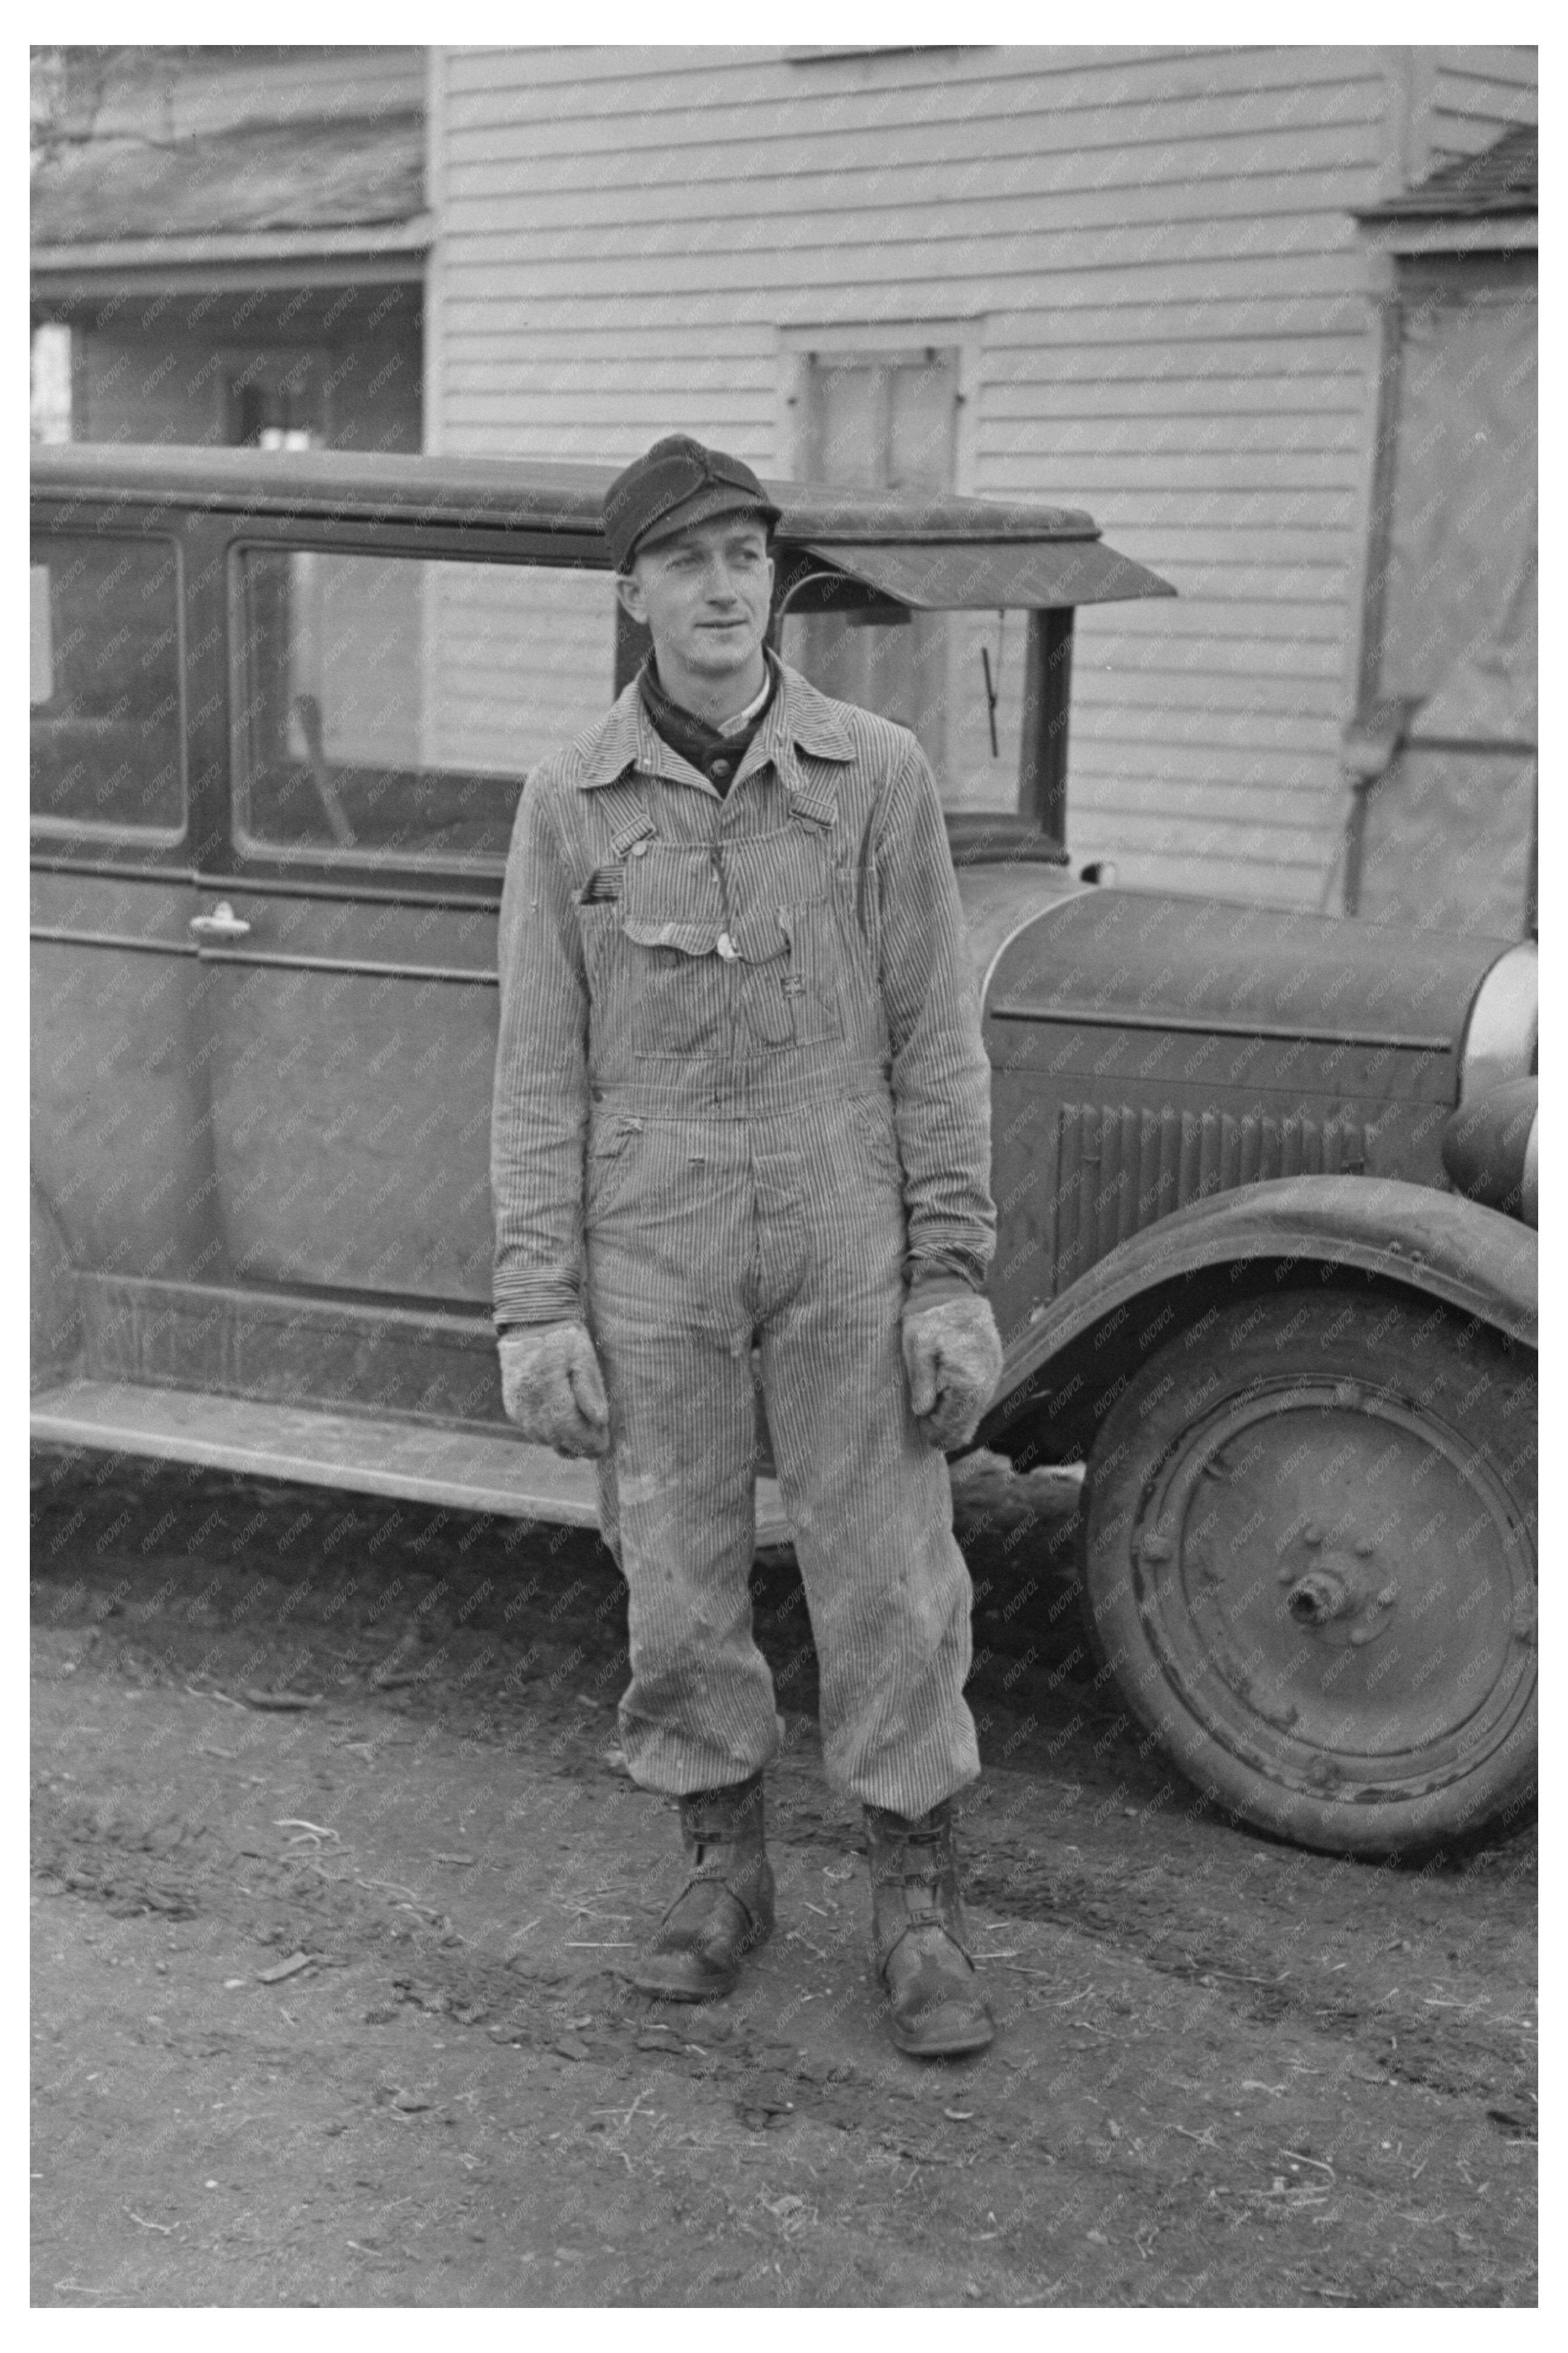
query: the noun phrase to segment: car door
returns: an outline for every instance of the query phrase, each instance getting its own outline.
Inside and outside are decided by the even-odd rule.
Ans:
[[[487,560],[454,536],[257,519],[227,548],[229,798],[222,848],[202,869],[197,917],[216,1203],[231,1279],[250,1294],[337,1304],[335,1328],[351,1356],[367,1314],[429,1310],[486,1322],[490,1284],[489,1104],[498,1014],[497,925],[504,864],[517,802],[529,769],[611,700],[615,638],[613,591],[605,573],[563,564],[548,541],[507,539],[508,561]]]
[[[194,864],[196,813],[186,747],[189,654],[183,607],[189,556],[177,511],[141,511],[120,501],[79,495],[35,503],[30,558],[31,1165],[36,1214],[49,1225],[94,1344],[113,1286],[137,1281],[199,1281],[221,1261],[203,1067],[191,1050],[198,1022],[199,964],[189,924],[198,907]]]

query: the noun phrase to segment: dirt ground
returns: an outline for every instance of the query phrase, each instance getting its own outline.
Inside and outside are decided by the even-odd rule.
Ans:
[[[668,1893],[679,1850],[674,1814],[626,1779],[614,1742],[626,1621],[616,1567],[592,1536],[99,1456],[36,1455],[33,1495],[34,2301],[40,2306],[1526,2306],[1535,2302],[1534,1835],[1531,1827],[1401,1870],[1309,1856],[1212,1818],[1141,1744],[1078,1642],[1065,1548],[982,1533],[967,1543],[977,1588],[974,1700],[987,1769],[963,1820],[976,1935],[1000,2033],[980,2060],[925,2067],[883,2043],[865,1956],[867,1895],[856,1812],[821,1780],[809,1625],[791,1565],[759,1567],[756,1608],[789,1735],[770,1789],[780,1930],[729,2002],[700,2010],[650,2004],[616,1974]]]

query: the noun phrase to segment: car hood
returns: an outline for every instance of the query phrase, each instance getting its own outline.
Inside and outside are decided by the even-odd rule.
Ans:
[[[1458,1049],[1470,1003],[1485,973],[1512,944],[1506,940],[1410,932],[1345,918],[1206,898],[1100,888],[1055,897],[1029,921],[1014,925],[986,970],[984,1010],[988,1018],[1114,1029],[1155,1029],[1318,1040],[1451,1056]]]

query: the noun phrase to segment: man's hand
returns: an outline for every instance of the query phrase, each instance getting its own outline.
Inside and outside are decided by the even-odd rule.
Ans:
[[[609,1416],[604,1384],[593,1344],[584,1325],[574,1321],[513,1329],[500,1335],[499,1345],[504,1407],[508,1416],[529,1439],[570,1457],[603,1456],[609,1448]]]
[[[947,1451],[969,1442],[994,1392],[1002,1369],[1003,1346],[989,1303],[983,1295],[946,1297],[923,1309],[904,1314],[902,1343],[912,1410],[924,1434],[932,1445]]]

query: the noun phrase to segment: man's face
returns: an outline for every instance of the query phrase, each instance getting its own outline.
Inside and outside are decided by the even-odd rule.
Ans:
[[[718,681],[750,666],[762,645],[770,610],[773,576],[763,521],[741,512],[700,523],[636,555],[631,575],[617,582],[621,601],[631,617],[649,628],[661,672],[683,670]]]

